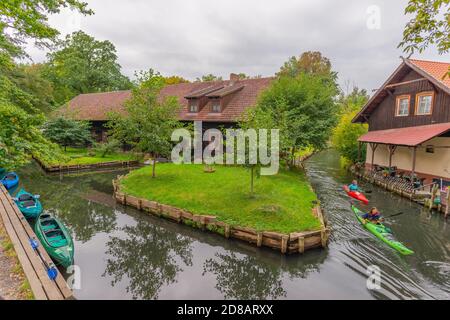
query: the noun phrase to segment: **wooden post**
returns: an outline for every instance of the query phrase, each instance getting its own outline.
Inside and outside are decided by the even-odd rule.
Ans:
[[[283,236],[281,240],[281,253],[285,254],[287,251],[288,238],[287,236]]]
[[[264,233],[260,232],[257,235],[257,247],[261,247],[262,246],[263,234]]]
[[[226,238],[229,238],[230,236],[231,231],[230,229],[230,225],[226,224],[224,229],[225,229],[224,233]]]
[[[411,182],[414,182],[414,178],[416,166],[416,159],[417,147],[415,147],[413,148],[412,157],[412,165],[411,178]]]
[[[299,249],[299,253],[304,253],[305,249],[305,241],[304,237],[299,237],[298,240]]]
[[[445,218],[447,218],[450,212],[450,208],[449,210],[450,204],[450,187],[447,188],[447,192],[446,205]]]
[[[432,190],[431,199],[429,204],[429,208],[431,211],[434,206],[434,204],[437,194],[437,193],[439,190],[439,186],[436,184],[434,184]]]
[[[375,152],[378,146],[378,144],[374,143],[370,143],[371,148],[372,152],[371,163],[371,170],[375,169],[374,168],[374,158]]]
[[[392,166],[392,158],[395,151],[397,147],[398,146],[393,145],[389,145],[388,147],[389,151],[389,168],[393,167]]]
[[[357,162],[360,162],[361,160],[362,146],[362,142],[360,141],[358,141],[358,155]]]

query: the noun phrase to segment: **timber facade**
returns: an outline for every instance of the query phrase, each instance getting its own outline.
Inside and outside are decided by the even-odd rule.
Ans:
[[[366,169],[373,170],[383,167],[390,174],[408,174],[412,183],[419,181],[422,186],[433,182],[439,183],[442,189],[450,184],[450,79],[447,75],[450,63],[408,59],[404,59],[401,64],[374,95],[352,121],[356,123],[368,123],[370,132],[359,138],[360,145],[367,144],[367,155],[365,161]]]

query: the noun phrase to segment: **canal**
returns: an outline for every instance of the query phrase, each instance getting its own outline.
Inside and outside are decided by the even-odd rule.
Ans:
[[[307,163],[308,174],[332,228],[332,235],[328,249],[310,251],[303,255],[283,256],[268,249],[258,249],[242,242],[229,240],[147,215],[130,208],[123,207],[113,202],[111,180],[122,172],[52,176],[45,175],[34,163],[20,171],[22,187],[40,195],[45,209],[61,218],[73,233],[75,244],[75,262],[80,271],[82,285],[73,292],[80,299],[330,299],[450,299],[450,227],[439,214],[431,213],[419,206],[371,185],[362,183],[362,188],[371,191],[369,200],[386,215],[404,212],[386,221],[398,239],[416,252],[413,256],[401,256],[360,227],[351,212],[348,199],[340,187],[352,179],[340,166],[338,154],[330,149],[314,156]],[[367,271],[372,265],[381,270],[381,288],[373,290],[367,288]]]

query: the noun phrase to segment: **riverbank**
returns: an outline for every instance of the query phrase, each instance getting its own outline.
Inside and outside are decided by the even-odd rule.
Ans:
[[[205,173],[203,165],[177,165],[168,163],[157,165],[157,178],[151,178],[151,167],[136,170],[114,182],[115,198],[121,203],[191,226],[214,232],[229,238],[237,238],[261,246],[265,246],[280,250],[285,253],[303,252],[308,249],[327,246],[329,231],[325,225],[321,210],[317,202],[317,198],[303,172],[297,169],[281,170],[277,175],[255,178],[254,193],[250,192],[250,171],[242,167],[216,166],[214,173]]]

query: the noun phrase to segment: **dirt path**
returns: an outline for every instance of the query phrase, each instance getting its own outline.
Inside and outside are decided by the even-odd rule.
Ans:
[[[24,286],[25,279],[22,270],[19,265],[14,251],[1,221],[0,222],[0,300],[8,300],[27,299],[30,295],[30,290]]]

